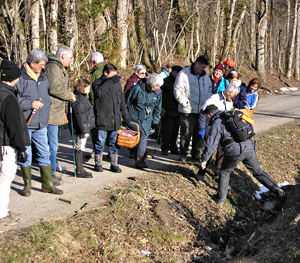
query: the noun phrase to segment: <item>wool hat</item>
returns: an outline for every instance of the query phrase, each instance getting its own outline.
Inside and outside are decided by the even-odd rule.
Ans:
[[[235,66],[235,62],[231,59],[226,59],[228,60],[225,60],[221,63],[225,64],[229,65],[227,66],[234,67]]]
[[[3,59],[3,60],[0,67],[0,78],[2,81],[6,81],[11,82],[16,79],[17,79],[21,76],[21,72],[18,66],[13,62],[6,59]]]
[[[182,69],[182,67],[177,65],[173,65],[175,66],[172,66],[172,71],[175,71],[180,72]]]
[[[217,69],[222,71],[223,72],[224,72],[224,68],[222,64],[221,63],[217,64],[214,68],[215,71]]]

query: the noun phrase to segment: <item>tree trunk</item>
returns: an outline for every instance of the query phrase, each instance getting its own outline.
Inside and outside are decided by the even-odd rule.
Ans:
[[[250,34],[250,61],[252,65],[255,65],[256,49],[256,0],[251,0],[250,15],[251,19]]]
[[[90,47],[93,52],[97,51],[96,50],[95,40],[94,27],[94,21],[92,17],[90,15],[89,20],[89,29],[90,43]],[[89,0],[89,7],[91,10],[92,6],[92,0]]]
[[[296,46],[295,53],[296,51],[295,58],[295,66],[294,77],[298,80],[300,80],[299,64],[300,60],[300,8],[298,4],[298,8],[297,13],[298,13],[297,18],[297,27],[296,42]]]
[[[55,54],[55,53],[58,48],[58,44],[57,27],[58,9],[58,0],[51,0],[50,7],[50,16],[48,28],[48,34],[49,50],[50,52]]]
[[[266,36],[268,21],[268,10],[269,0],[260,0],[259,7],[259,17],[258,28],[257,39],[256,60],[256,69],[258,73],[258,74],[262,79],[264,82],[265,78],[265,54],[266,56],[265,50],[265,46]]]
[[[127,48],[128,38],[127,40],[128,24],[127,20],[128,16],[128,4],[129,6],[128,0],[118,0],[117,3],[117,11],[116,9],[117,17],[117,25],[115,37],[115,46],[114,50],[117,55],[114,60],[118,66],[119,65],[122,68],[126,68]]]
[[[39,24],[39,1],[34,1],[31,8],[31,38],[32,48],[38,48],[40,47]]]
[[[273,0],[271,0],[270,3],[270,15],[269,32],[269,42],[268,40],[269,46],[269,70],[272,75],[273,71],[273,67],[274,69],[273,60],[273,38],[274,40],[273,33],[273,27],[274,17],[273,13],[274,11]]]
[[[215,66],[216,64],[215,60],[217,51],[218,42],[219,28],[220,24],[221,10],[221,0],[218,0],[216,6],[216,23],[214,37],[212,51],[211,58],[211,62],[212,66]]]
[[[224,42],[224,46],[221,58],[223,60],[227,58],[229,54],[229,48],[230,50],[232,31],[233,15],[234,13],[236,0],[231,0],[231,6],[229,0],[228,1],[226,9],[226,29]],[[230,8],[229,10],[229,6],[230,4]]]
[[[285,72],[287,72],[288,64],[288,51],[290,47],[290,27],[291,11],[291,1],[289,0],[287,0],[287,15],[286,32],[286,43],[284,55],[285,55],[284,59],[285,63]]]
[[[288,64],[286,73],[286,77],[289,79],[291,77],[292,73],[292,66],[294,54],[294,50],[296,34],[297,25],[298,7],[298,0],[296,0],[295,3],[294,18],[293,29],[290,43],[291,43],[289,48],[288,59]]]
[[[184,22],[184,20],[182,16],[183,9],[181,0],[175,0],[174,3],[174,7],[176,11],[176,17],[177,17],[175,26],[176,36],[177,41],[176,48],[176,52],[179,56],[184,57],[186,56],[186,52],[185,37],[183,33],[182,35],[182,26]]]
[[[16,63],[21,64],[26,61],[28,53],[27,50],[25,34],[24,29],[24,25],[20,17],[20,4],[18,0],[14,0],[9,5],[7,0],[0,2],[1,7],[2,11],[7,27],[9,33],[11,37],[11,53],[8,59],[13,59]]]
[[[77,47],[78,39],[78,29],[75,11],[75,0],[66,0],[66,12],[65,21],[66,19],[65,28],[65,39],[66,43],[69,47],[73,49],[74,52],[76,52],[75,47]]]
[[[43,0],[40,0],[40,5],[42,18],[43,24],[43,46],[44,50],[48,50],[47,49],[46,43],[47,45],[46,38],[46,29],[47,31],[46,20],[45,9],[44,7]]]

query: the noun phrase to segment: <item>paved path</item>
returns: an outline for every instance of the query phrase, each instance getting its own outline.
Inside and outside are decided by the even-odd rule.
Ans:
[[[149,152],[154,154],[154,158],[145,160],[149,166],[148,170],[141,171],[134,168],[134,160],[128,158],[130,152],[126,149],[121,149],[119,160],[120,166],[124,171],[120,174],[116,174],[109,171],[110,163],[104,159],[104,172],[100,173],[93,172],[94,179],[79,179],[73,177],[73,171],[72,146],[70,135],[68,130],[63,130],[60,135],[59,140],[60,142],[58,156],[58,161],[62,166],[66,166],[68,172],[63,175],[63,182],[58,188],[63,190],[64,194],[60,196],[42,193],[41,190],[39,171],[37,166],[32,166],[32,195],[29,197],[21,197],[20,192],[23,187],[23,181],[18,170],[17,175],[12,184],[10,204],[10,208],[12,212],[21,214],[19,224],[12,226],[0,226],[0,234],[10,229],[15,229],[30,226],[44,220],[49,220],[57,218],[66,218],[72,216],[77,211],[86,203],[89,208],[96,206],[101,203],[97,193],[104,189],[114,185],[119,181],[127,180],[128,177],[137,176],[148,172],[158,172],[162,169],[168,169],[168,165],[176,165],[178,156],[174,155],[162,156],[159,145],[156,145],[155,141],[150,139],[148,144]],[[255,122],[254,127],[256,132],[260,132],[296,119],[300,117],[300,92],[297,92],[284,95],[276,95],[261,99],[259,103],[259,109],[255,111],[254,118]],[[94,160],[90,160],[85,163],[86,169],[92,169],[94,164]],[[60,197],[72,201],[72,204],[66,203],[57,199]],[[91,153],[91,144],[89,141],[86,151]]]

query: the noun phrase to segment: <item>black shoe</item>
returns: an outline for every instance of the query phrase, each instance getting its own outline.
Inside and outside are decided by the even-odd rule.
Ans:
[[[80,171],[82,172],[76,173],[76,177],[81,178],[93,178],[92,174],[85,171]]]
[[[212,198],[215,202],[217,204],[220,206],[223,206],[225,202],[226,199],[220,199],[218,195],[216,194],[217,195],[213,195]]]
[[[181,163],[186,163],[187,159],[187,157],[183,155],[180,155],[179,157],[179,161],[183,162]]]
[[[203,175],[197,174],[195,177],[197,181],[198,182],[203,185],[206,185],[206,182]]]
[[[167,156],[168,156],[168,151],[164,150],[162,151],[162,155]]]
[[[97,163],[94,167],[94,171],[99,172],[103,172],[103,168],[102,165],[97,165]]]
[[[171,150],[170,153],[175,155],[179,155],[179,151],[177,150]]]
[[[144,163],[142,159],[137,159],[135,163],[135,168],[140,169],[144,169],[145,167]]]
[[[110,171],[111,171],[115,173],[121,173],[122,171],[123,170],[118,167],[120,166],[115,166],[111,165],[110,167]]]

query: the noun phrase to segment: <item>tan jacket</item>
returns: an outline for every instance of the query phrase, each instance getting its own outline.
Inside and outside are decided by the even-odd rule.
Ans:
[[[65,124],[64,118],[65,110],[65,105],[66,101],[72,100],[72,92],[68,88],[68,72],[59,61],[55,60],[49,60],[46,66],[45,73],[50,83],[49,92],[52,104],[51,103],[50,115],[48,124],[53,125],[61,125]]]

